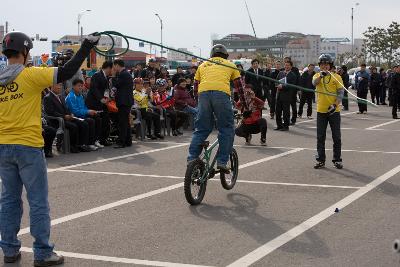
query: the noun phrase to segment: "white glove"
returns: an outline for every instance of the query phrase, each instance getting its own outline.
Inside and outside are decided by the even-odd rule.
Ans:
[[[95,33],[88,35],[86,38],[88,41],[94,45],[97,45],[99,41],[101,36],[99,35],[94,35]]]

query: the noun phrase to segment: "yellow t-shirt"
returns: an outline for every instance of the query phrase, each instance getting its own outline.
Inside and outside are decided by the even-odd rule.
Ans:
[[[199,86],[198,93],[211,90],[220,91],[227,93],[229,95],[231,95],[230,85],[230,81],[240,78],[240,72],[237,70],[209,62],[203,62],[199,67],[195,75],[195,80],[199,81]],[[215,57],[210,59],[211,60],[231,67],[236,68],[235,64],[225,59],[219,57]]]
[[[337,99],[338,91],[344,87],[340,84],[343,84],[341,77],[337,74],[333,73],[333,75],[336,77],[334,78],[329,75],[325,76],[317,86],[315,91],[317,95],[317,112],[322,113],[327,113],[330,105],[335,104]],[[313,80],[320,77],[320,73],[316,73],[313,77]],[[335,95],[319,94],[318,92],[325,93],[335,94]],[[337,105],[336,112],[340,112],[340,107]]]
[[[17,76],[15,80],[7,85],[0,85],[0,144],[14,144],[40,148],[44,146],[42,134],[41,109],[41,92],[47,87],[53,85],[55,78],[55,68],[30,67],[25,69]]]

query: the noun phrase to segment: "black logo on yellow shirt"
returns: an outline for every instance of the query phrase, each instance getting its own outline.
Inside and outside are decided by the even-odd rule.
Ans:
[[[17,83],[13,82],[12,83],[5,85],[0,85],[0,95],[2,95],[6,93],[6,92],[10,92],[12,93],[17,92],[19,87]]]
[[[13,82],[12,83],[5,85],[0,85],[0,103],[9,101],[10,100],[19,99],[23,98],[23,93],[16,93],[18,91],[19,87],[17,83]],[[15,93],[15,94],[8,95],[3,97],[2,94],[3,96],[6,92],[11,93]]]

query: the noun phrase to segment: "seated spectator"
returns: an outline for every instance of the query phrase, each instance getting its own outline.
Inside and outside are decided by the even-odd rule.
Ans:
[[[187,84],[185,78],[180,78],[177,85],[175,86],[174,91],[174,95],[173,93],[175,104],[175,108],[180,111],[182,111],[188,114],[192,114],[195,118],[196,117],[198,112],[197,108],[197,104],[195,100],[186,89]]]
[[[83,85],[83,81],[79,79],[73,80],[73,87],[72,89],[66,98],[66,105],[73,115],[75,117],[79,120],[79,119],[84,121],[88,123],[89,129],[89,136],[88,145],[91,150],[97,150],[97,148],[101,148],[105,146],[100,144],[99,139],[101,132],[101,118],[97,115],[100,111],[91,110],[86,107],[85,101],[82,94]]]
[[[88,127],[87,123],[74,119],[70,112],[67,108],[64,99],[60,95],[62,88],[62,84],[56,84],[51,87],[51,91],[45,96],[43,100],[44,110],[46,115],[54,117],[61,118],[64,120],[65,128],[69,130],[70,140],[70,149],[71,153],[79,153],[79,151],[87,152],[91,150],[87,147],[86,147]],[[55,128],[60,128],[58,120],[49,120],[49,125]],[[61,147],[62,142],[60,134],[57,141],[58,147]]]
[[[242,110],[243,117],[244,117],[240,125],[236,128],[235,132],[237,136],[246,138],[246,145],[251,144],[252,134],[257,134],[261,132],[261,136],[260,143],[262,146],[266,146],[267,123],[265,118],[262,118],[262,110],[264,106],[264,101],[256,97],[254,92],[249,85],[245,90],[245,100],[248,106],[249,111],[244,111],[244,107],[243,103],[239,100],[236,105],[238,109]]]
[[[143,85],[143,80],[139,78],[134,80],[134,85],[135,89],[133,93],[134,101],[134,107],[140,110],[141,115],[142,119],[146,121],[148,133],[147,138],[154,140],[158,138],[163,139],[163,137],[161,134],[161,126],[160,115],[153,111],[149,106],[149,101],[151,101],[151,97],[152,93],[150,87],[147,87],[147,90],[144,90]],[[154,122],[154,129],[155,135],[152,134],[152,126]]]
[[[155,104],[162,107],[166,114],[171,120],[171,124],[172,132],[173,136],[182,135],[183,133],[179,130],[187,119],[188,115],[185,113],[174,108],[174,100],[173,98],[166,89],[168,86],[167,82],[163,79],[158,79],[156,83],[157,83],[158,87],[158,92],[153,94],[153,100]]]
[[[180,79],[185,77],[185,75],[182,67],[178,66],[177,69],[177,73],[172,76],[172,80],[173,86],[177,85],[179,80]]]
[[[164,79],[165,79],[165,80],[170,78],[169,72],[168,71],[165,67],[161,67],[160,69],[160,73],[159,78]]]

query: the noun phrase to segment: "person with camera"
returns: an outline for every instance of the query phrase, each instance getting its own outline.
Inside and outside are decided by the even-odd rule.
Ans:
[[[21,195],[23,187],[25,187],[30,208],[30,232],[34,239],[33,248],[35,267],[58,265],[64,263],[64,258],[53,251],[54,245],[49,242],[51,223],[49,211],[47,169],[45,156],[43,152],[44,141],[42,136],[41,105],[41,94],[44,89],[53,85],[70,79],[79,69],[92,48],[98,43],[100,36],[89,35],[83,42],[77,53],[63,66],[57,68],[25,67],[30,51],[33,47],[32,38],[21,32],[10,32],[2,39],[2,53],[7,57],[9,65],[0,71],[0,88],[4,88],[2,95],[3,99],[0,103],[0,175],[2,182],[2,187],[0,203],[0,231],[1,237],[0,246],[3,250],[5,263],[14,263],[21,259],[21,243],[17,236],[19,231],[23,212]]]
[[[319,58],[320,73],[315,74],[313,78],[313,83],[316,87],[317,101],[317,150],[318,154],[316,158],[317,162],[314,167],[316,169],[324,168],[326,159],[325,150],[325,145],[327,125],[329,124],[331,129],[333,142],[333,159],[332,161],[337,169],[342,169],[343,167],[341,155],[341,131],[340,127],[341,123],[340,110],[340,106],[344,93],[343,83],[339,74],[329,72],[333,67],[333,60],[329,54],[322,54]]]
[[[244,106],[241,100],[236,103],[236,107],[242,112],[243,118],[242,123],[235,129],[235,134],[240,137],[244,137],[246,141],[246,145],[251,145],[252,134],[256,134],[261,133],[260,142],[261,146],[266,146],[267,122],[265,118],[262,118],[262,110],[264,106],[264,101],[256,97],[251,85],[246,85],[244,93],[244,99],[246,102],[248,109],[247,111],[244,110]]]

